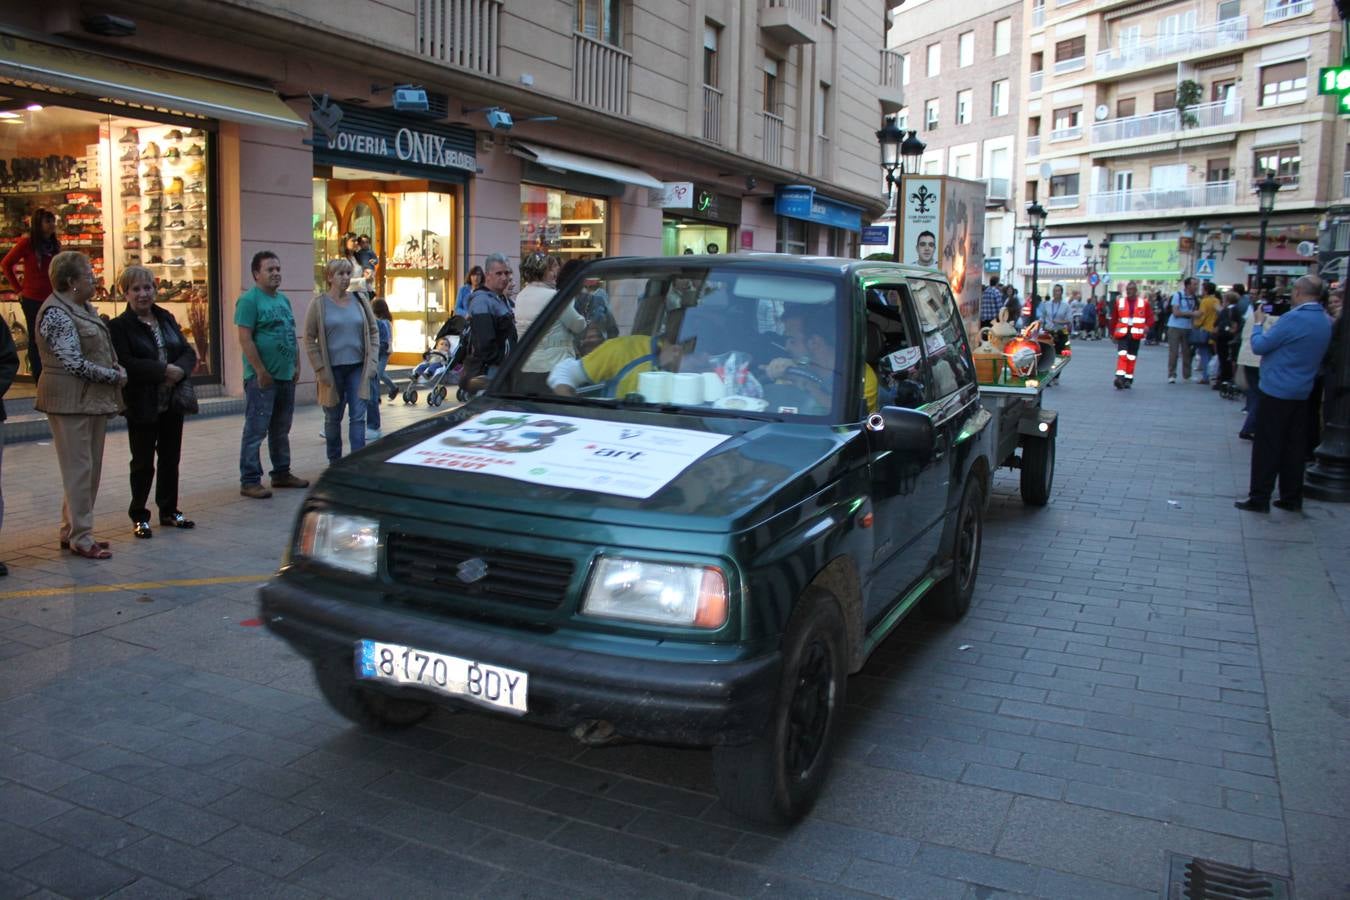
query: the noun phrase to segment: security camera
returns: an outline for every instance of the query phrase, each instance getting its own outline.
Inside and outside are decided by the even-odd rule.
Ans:
[[[427,93],[425,89],[409,85],[401,85],[394,88],[392,98],[393,109],[402,112],[418,112],[425,113],[429,111],[429,102]]]
[[[498,108],[487,109],[485,114],[487,123],[492,129],[497,130],[508,131],[512,129],[514,123],[510,114],[505,110]]]

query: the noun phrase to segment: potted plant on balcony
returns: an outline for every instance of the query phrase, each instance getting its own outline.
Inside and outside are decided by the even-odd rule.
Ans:
[[[1198,104],[1203,95],[1203,87],[1197,82],[1189,78],[1180,82],[1177,86],[1175,103],[1178,114],[1179,123],[1182,128],[1189,127],[1195,127],[1199,125],[1198,117],[1190,110]]]

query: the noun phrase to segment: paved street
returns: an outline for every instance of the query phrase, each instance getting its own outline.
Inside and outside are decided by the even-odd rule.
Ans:
[[[1236,437],[1241,407],[1200,386],[1165,384],[1165,348],[1144,347],[1133,392],[1113,391],[1111,345],[1079,342],[1074,361],[1046,402],[1061,413],[1055,496],[1044,510],[1021,505],[1015,473],[998,474],[975,608],[951,628],[915,619],[902,625],[850,683],[845,742],[823,799],[807,821],[787,832],[748,828],[716,807],[707,753],[642,746],[585,749],[564,736],[472,714],[438,714],[413,731],[376,737],[359,733],[326,708],[301,660],[257,624],[255,590],[279,559],[301,492],[256,502],[237,495],[238,417],[190,421],[184,453],[184,510],[200,527],[133,542],[126,514],[126,433],[109,436],[97,524],[116,556],[99,564],[58,552],[59,481],[52,447],[29,442],[4,448],[5,520],[0,552],[13,574],[0,582],[0,895],[181,897],[668,896],[1156,898],[1164,885],[1167,853],[1189,854],[1292,877],[1300,900],[1350,895],[1350,640],[1350,563],[1345,552],[1350,510],[1310,501],[1304,514],[1240,515],[1231,501],[1245,494],[1249,445]],[[296,473],[315,477],[324,459],[317,408],[298,414],[293,437]],[[430,413],[386,404],[387,427]]]

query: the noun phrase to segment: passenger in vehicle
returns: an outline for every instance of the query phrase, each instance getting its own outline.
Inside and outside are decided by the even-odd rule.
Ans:
[[[765,373],[777,384],[794,386],[809,402],[809,407],[799,410],[807,414],[820,414],[829,410],[832,404],[834,374],[847,368],[847,361],[839,358],[835,347],[833,313],[830,307],[801,304],[786,304],[782,317],[786,350],[791,356],[775,358],[765,366]],[[867,364],[864,368],[864,395],[868,411],[873,412],[878,409],[878,379],[871,366]]]
[[[666,332],[660,337],[639,333],[609,339],[580,359],[565,359],[558,362],[548,376],[548,386],[555,394],[574,397],[581,386],[614,382],[614,390],[605,392],[606,396],[623,397],[637,392],[639,374],[658,370],[680,372],[682,359],[695,351],[697,338],[678,340],[678,316],[668,320]]]

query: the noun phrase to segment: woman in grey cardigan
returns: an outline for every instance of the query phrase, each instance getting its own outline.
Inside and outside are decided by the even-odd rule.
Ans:
[[[378,330],[373,312],[366,300],[349,290],[354,270],[350,260],[338,257],[327,264],[325,274],[328,290],[314,299],[307,312],[304,336],[306,352],[316,375],[319,402],[325,412],[324,431],[329,462],[336,462],[343,454],[341,427],[344,408],[347,412],[349,444],[352,452],[365,447],[365,414],[371,379],[378,369]]]

